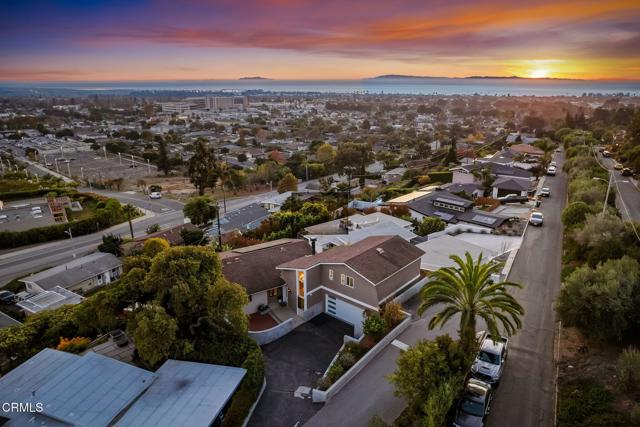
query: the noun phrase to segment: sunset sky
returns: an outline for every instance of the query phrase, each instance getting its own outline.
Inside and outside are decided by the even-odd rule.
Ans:
[[[356,79],[390,73],[437,76],[499,75],[597,79],[640,79],[640,0],[574,1],[372,0],[205,0],[13,1],[3,0],[0,4],[0,81],[62,81],[230,79],[256,75],[279,79]]]

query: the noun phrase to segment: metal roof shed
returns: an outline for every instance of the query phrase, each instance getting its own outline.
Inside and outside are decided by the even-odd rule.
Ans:
[[[115,425],[121,427],[130,426],[141,427],[148,426],[152,427],[173,426],[207,427],[212,424],[236,390],[246,373],[246,369],[184,361],[168,360],[156,371],[157,379],[141,397],[133,404]]]

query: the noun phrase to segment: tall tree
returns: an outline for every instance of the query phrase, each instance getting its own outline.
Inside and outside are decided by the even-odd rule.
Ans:
[[[298,183],[298,179],[291,173],[287,173],[279,182],[277,188],[279,193],[284,193],[288,191],[297,191]]]
[[[184,215],[190,219],[193,224],[198,225],[203,225],[216,218],[217,208],[211,204],[214,202],[207,196],[199,196],[191,199],[186,203],[183,209]]]
[[[524,314],[524,309],[509,292],[509,288],[520,288],[521,285],[511,282],[494,282],[491,276],[500,272],[502,264],[495,262],[483,262],[482,253],[475,261],[467,251],[464,261],[460,256],[453,255],[449,257],[454,261],[455,266],[442,268],[432,273],[433,280],[427,283],[421,290],[421,303],[418,310],[420,316],[429,308],[443,304],[443,309],[432,317],[428,325],[429,329],[444,325],[456,314],[460,314],[459,332],[461,341],[467,354],[471,354],[475,347],[476,321],[477,317],[483,319],[490,333],[495,336],[499,336],[499,325],[503,328],[507,335],[511,335],[522,326],[521,318]]]
[[[198,191],[199,195],[204,195],[205,188],[214,188],[218,178],[214,165],[215,163],[215,156],[211,150],[207,147],[206,142],[202,140],[198,140],[196,143],[194,155],[189,159],[187,171],[191,183],[195,186]]]
[[[160,170],[162,170],[165,176],[169,174],[171,166],[171,164],[167,154],[166,143],[161,137],[158,142],[158,154],[157,165]]]

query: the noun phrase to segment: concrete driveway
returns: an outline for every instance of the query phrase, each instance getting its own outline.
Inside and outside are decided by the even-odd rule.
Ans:
[[[343,335],[353,335],[353,327],[325,314],[320,315],[303,324],[282,338],[262,348],[265,359],[267,387],[248,425],[254,427],[268,426],[273,427],[291,427],[297,424],[302,425],[321,408],[323,404],[313,404],[310,399],[303,399],[293,396],[299,386],[313,387],[321,376],[343,343]]]

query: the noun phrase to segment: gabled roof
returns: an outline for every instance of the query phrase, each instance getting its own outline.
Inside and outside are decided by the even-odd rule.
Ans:
[[[307,269],[322,264],[345,264],[374,284],[378,283],[387,277],[421,257],[424,252],[398,236],[372,236],[350,246],[339,246],[328,250],[316,255],[299,258],[279,265],[277,269]]]
[[[529,171],[527,171],[507,165],[490,161],[480,162],[474,164],[459,166],[453,169],[462,169],[470,173],[471,172],[477,170],[481,170],[485,168],[489,169],[493,175],[511,176],[518,177],[526,178],[530,178],[534,175]]]
[[[434,201],[439,201],[442,203],[447,203],[462,207],[466,209],[474,203],[469,200],[465,199],[445,190],[438,190],[440,191],[435,191],[422,198],[416,200],[408,204],[408,208],[424,215],[432,215],[436,211],[444,210],[448,213],[455,213],[451,211],[445,209],[447,208],[434,207]]]
[[[288,239],[280,239],[278,240],[219,253],[222,263],[223,275],[229,280],[244,286],[249,295],[282,285],[283,281],[276,267],[281,264],[312,253],[311,247],[306,240]]]
[[[42,289],[47,290],[57,286],[67,288],[111,269],[121,266],[122,262],[117,257],[110,253],[97,252],[69,262],[26,277],[20,280],[23,282],[34,282]]]
[[[493,182],[492,187],[506,190],[523,191],[528,191],[531,187],[531,182],[527,179],[514,178],[500,177]]]
[[[510,150],[517,153],[524,154],[528,154],[533,155],[540,156],[544,155],[544,151],[538,148],[531,145],[525,144],[517,144],[510,146],[509,149]]]

